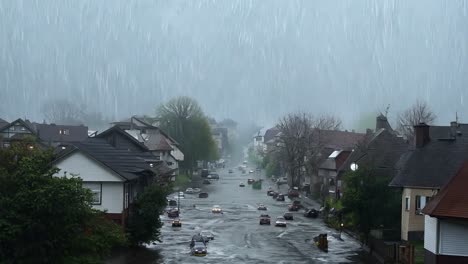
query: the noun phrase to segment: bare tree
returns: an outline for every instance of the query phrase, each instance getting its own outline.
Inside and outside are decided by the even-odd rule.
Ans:
[[[46,120],[52,123],[72,125],[77,125],[83,123],[83,118],[86,114],[82,111],[81,107],[76,104],[65,99],[54,99],[44,103],[41,108],[41,110]]]
[[[426,102],[418,101],[406,110],[398,115],[397,120],[397,131],[403,136],[410,142],[413,142],[414,138],[414,126],[421,123],[432,124],[436,118],[436,116],[430,108]]]

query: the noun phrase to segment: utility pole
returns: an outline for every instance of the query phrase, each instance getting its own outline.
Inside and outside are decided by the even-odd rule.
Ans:
[[[177,189],[178,195],[178,203],[177,201],[178,209],[178,214],[180,214],[180,188]]]

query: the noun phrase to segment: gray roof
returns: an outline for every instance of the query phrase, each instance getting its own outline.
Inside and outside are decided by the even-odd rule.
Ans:
[[[9,125],[9,122],[1,118],[0,119],[0,129],[5,126]]]
[[[42,124],[37,123],[33,123],[34,126],[37,132],[38,137],[45,142],[77,142],[86,140],[88,137],[88,127],[81,125],[78,126],[70,125]],[[68,134],[59,133],[62,130],[68,130]]]
[[[434,188],[438,189],[446,184],[468,158],[468,124],[460,124],[456,127],[430,127],[431,141],[421,148],[413,148],[403,155],[397,165],[397,173],[395,177],[389,185],[396,187],[407,187]],[[452,131],[450,136],[445,136],[447,131]],[[434,137],[440,137],[439,139]]]
[[[145,172],[151,173],[151,168],[149,165],[141,155],[145,154],[132,152],[127,150],[114,148],[103,139],[91,138],[85,141],[73,143],[67,149],[59,154],[57,159],[54,163],[64,158],[75,151],[80,151],[112,170],[126,180],[132,180],[136,179]]]

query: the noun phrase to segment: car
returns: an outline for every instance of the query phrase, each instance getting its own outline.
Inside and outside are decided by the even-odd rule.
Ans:
[[[185,196],[184,192],[179,192],[178,195],[180,198],[184,198]]]
[[[233,171],[234,170],[230,169],[229,168],[228,173],[233,173]]]
[[[214,205],[211,211],[213,212],[211,213],[222,213],[222,210],[220,206],[218,205]]]
[[[255,182],[255,180],[253,179],[248,179],[247,183],[248,181],[248,184],[251,184]]]
[[[200,193],[201,189],[199,188],[193,188],[193,192],[196,193]]]
[[[277,178],[276,183],[280,185],[283,184],[287,184],[287,178],[285,177],[283,177],[278,179]]]
[[[178,219],[176,219],[172,221],[172,227],[181,227],[182,225],[181,221]]]
[[[299,191],[294,189],[290,189],[292,190],[289,190],[288,195],[289,198],[295,198],[299,197]]]
[[[214,236],[210,231],[206,231],[205,229],[205,231],[201,231],[200,234],[204,239],[207,242],[211,240],[214,240]]]
[[[193,188],[187,188],[185,192],[185,193],[189,194],[193,194],[194,192]]]
[[[258,171],[261,171],[261,168],[257,167],[256,170],[256,171],[260,172]]]
[[[300,201],[298,200],[294,200],[292,204],[299,207],[300,208],[302,208],[303,207]]]
[[[273,196],[274,191],[272,190],[268,190],[267,193],[268,196]]]
[[[285,219],[283,218],[285,217],[277,217],[275,222],[275,226],[282,227],[286,227],[287,225],[287,223]]]
[[[242,181],[239,185],[241,187],[245,187],[245,185]]]
[[[192,248],[194,247],[196,243],[201,243],[206,246],[206,238],[201,235],[199,232],[198,234],[197,234],[193,236],[192,237],[190,244],[191,249]]]
[[[304,216],[310,218],[317,218],[319,214],[319,211],[315,209],[309,209],[311,210],[307,210],[304,212]]]
[[[173,218],[179,217],[179,211],[177,209],[173,209],[167,212],[168,216],[168,217]]]
[[[219,180],[219,175],[217,174],[211,174],[206,177],[209,179],[214,179]]]
[[[263,224],[269,225],[271,224],[270,219],[271,219],[269,215],[267,214],[262,214],[261,216],[260,214],[260,219],[259,224],[261,225],[265,225]]]
[[[273,192],[272,197],[274,199],[276,199],[278,197],[279,193],[277,192]]]
[[[212,183],[210,181],[206,179],[207,180],[205,180],[201,183],[206,184],[208,185]]]
[[[202,193],[199,193],[198,197],[201,198],[208,198],[208,193],[204,192],[200,192]]]
[[[168,200],[167,204],[172,207],[177,207],[177,201],[176,200],[168,199]]]
[[[283,194],[278,194],[277,198],[276,196],[276,201],[285,201],[285,198]]]
[[[291,203],[288,207],[288,210],[291,211],[298,211],[300,209],[299,206],[292,204]]]
[[[253,170],[249,170],[249,174],[251,174],[255,172]]]
[[[265,210],[266,212],[267,208],[265,205],[261,204],[259,204],[257,208],[259,210]]]
[[[285,212],[283,216],[285,220],[293,220],[293,214],[289,212]]]
[[[208,169],[202,169],[201,173],[201,177],[206,178],[209,174],[209,173]]]
[[[207,252],[207,249],[205,244],[201,242],[195,242],[193,247],[191,249],[191,254],[195,256],[206,256]]]

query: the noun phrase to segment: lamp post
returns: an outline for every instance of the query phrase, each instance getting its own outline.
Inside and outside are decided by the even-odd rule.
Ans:
[[[180,188],[177,188],[178,198],[177,204],[178,208],[178,214],[180,214]]]

